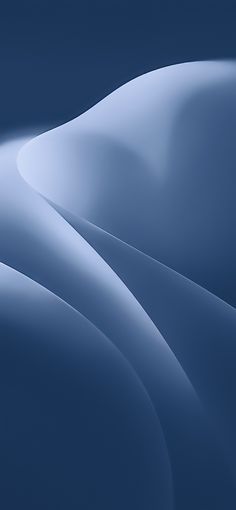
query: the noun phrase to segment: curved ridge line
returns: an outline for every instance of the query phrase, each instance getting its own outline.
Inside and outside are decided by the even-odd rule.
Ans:
[[[132,296],[135,301],[140,307],[147,318],[159,335],[163,342],[167,350],[173,359],[185,380],[194,397],[198,403],[199,407],[205,416],[206,410],[197,391],[186,372],[176,355],[172,350],[163,335],[159,330],[157,325],[153,321],[142,305],[133,293],[116,272],[108,263],[93,247],[76,229],[60,211],[55,203],[48,199],[41,193],[36,189],[24,178],[19,169],[17,164],[18,172],[25,183],[30,189],[44,200],[55,212],[57,214],[79,235],[85,240],[85,241],[96,253],[110,269],[118,279],[119,281]],[[122,243],[142,254],[148,257],[148,255],[133,247],[127,243],[117,238],[111,234],[106,233],[116,239]],[[150,257],[150,259],[168,269],[175,272],[179,276],[184,278],[185,277],[170,268]],[[145,387],[150,399],[153,400],[149,392],[145,385]],[[90,224],[101,230],[104,230],[92,223]],[[139,378],[139,376],[132,364],[133,369]],[[90,223],[86,220],[82,218],[84,222]],[[190,280],[188,281],[193,284],[195,283]],[[126,360],[128,358],[122,353]],[[123,352],[119,349],[118,347],[119,352]],[[110,340],[113,345],[115,344]],[[92,325],[94,323],[91,321]],[[73,214],[70,216],[74,216]],[[67,212],[66,210],[63,211]]]
[[[86,115],[91,111],[98,105],[117,92],[125,87],[131,83],[144,77],[148,75],[160,74],[162,72],[170,68],[183,67],[188,66],[194,64],[204,64],[202,63],[214,64],[217,62],[223,64],[228,64],[234,61],[233,59],[216,58],[216,60],[211,58],[207,58],[206,60],[193,60],[175,63],[171,63],[146,71],[131,78],[127,81],[119,85],[100,99],[93,104],[87,109],[76,116],[66,121],[62,124],[53,127],[49,127],[46,131],[41,132],[37,134],[27,141],[21,148],[27,145],[34,139],[38,139],[50,132],[55,131],[69,124]]]
[[[143,251],[123,240],[94,223],[82,217],[80,217],[83,221],[102,231],[107,235],[119,241],[130,248],[134,250],[165,268],[194,285],[201,289],[223,303],[227,306],[236,311],[236,307],[227,302],[227,301],[208,289],[164,263]],[[19,167],[18,160],[21,150],[31,142],[31,141],[36,139],[47,133],[47,131],[30,139],[20,147],[21,148],[17,151],[16,160],[16,165],[18,172],[22,179],[31,189],[45,200],[48,204],[52,206],[54,210],[58,212],[60,216],[64,218],[70,224],[60,211],[64,211],[68,214],[77,219],[76,215],[75,215],[66,209],[60,206],[53,201],[49,199],[35,188],[24,176],[21,171]],[[50,131],[57,129],[77,119],[79,117],[75,117],[75,118],[55,128],[52,128]],[[158,71],[159,69],[155,70],[150,72]],[[118,87],[117,90],[122,87]],[[174,64],[177,65],[182,65],[180,64]]]
[[[4,262],[0,261],[0,265],[4,266],[22,277],[27,280],[33,283],[35,286],[40,288],[52,297],[79,316],[100,334],[113,351],[118,353],[133,375],[142,389],[157,420],[163,437],[162,438],[167,454],[167,458],[171,475],[171,483],[172,481],[172,471],[170,459],[169,452],[166,441],[164,432],[156,408],[153,403],[152,399],[142,380],[136,370],[130,362],[123,353],[101,329],[77,309],[72,306],[71,304],[66,302],[65,300],[42,284],[38,282],[29,276],[25,273]],[[173,488],[173,482],[172,485]]]
[[[166,348],[175,361],[186,381],[199,403],[201,402],[200,398],[197,393],[185,371],[175,354],[170,347],[162,334],[159,330],[157,326],[153,321],[142,305],[132,292],[112,267],[108,263],[93,247],[76,229],[60,212],[57,208],[57,205],[52,202],[30,184],[24,177],[21,173],[18,167],[17,161],[16,159],[16,164],[18,172],[22,179],[29,188],[35,193],[43,199],[55,212],[57,214],[79,235],[83,238],[85,242],[89,245],[91,249],[95,251],[96,253],[109,268],[119,281],[121,285],[125,287],[126,291],[130,293],[135,301],[140,307],[150,323],[151,323],[153,328],[155,329],[162,340]]]
[[[111,270],[119,280],[120,282],[132,296],[135,301],[140,307],[145,315],[151,323],[154,328],[160,336],[164,343],[166,348],[174,359],[174,360],[182,373],[186,381],[193,393],[195,397],[203,409],[202,403],[200,398],[197,392],[187,374],[182,366],[180,362],[165,339],[163,335],[159,330],[157,326],[153,321],[142,305],[126,284],[123,281],[113,268],[109,264],[98,252],[96,252],[99,256]],[[77,233],[83,237],[70,223],[67,219],[63,216],[49,203],[56,213],[58,213],[62,219],[71,226]],[[85,239],[85,240],[92,249],[94,249],[90,243]]]
[[[31,282],[42,289],[47,293],[48,293],[56,299],[72,310],[89,323],[110,342],[114,345],[104,332],[100,330],[98,326],[95,324],[86,316],[79,310],[69,303],[56,293],[42,283],[41,283],[30,276],[25,272],[7,263],[2,260],[0,260],[0,265],[4,266],[15,272]]]
[[[90,225],[96,230],[98,230],[122,244],[133,250],[154,263],[160,266],[184,280],[193,286],[198,288],[204,293],[211,295],[214,299],[222,303],[226,307],[230,309],[236,314],[236,308],[232,305],[219,296],[196,282],[190,278],[186,276],[157,259],[139,249],[111,233],[94,223],[82,217],[78,218],[84,222],[84,223]],[[66,209],[58,205],[49,199],[40,194],[56,211],[68,221],[63,215],[63,211],[76,220],[77,221],[79,220],[75,215]]]
[[[121,283],[133,297],[142,310],[159,334],[180,370],[199,406],[199,410],[206,416],[207,422],[214,431],[214,425],[206,410],[196,389],[192,383],[177,357],[168,344],[163,335],[139,301],[115,271],[108,263],[76,229],[62,213],[63,210],[77,220],[76,216],[61,207],[46,197],[29,183],[22,174],[18,166],[18,156],[16,159],[16,164],[18,172],[21,178],[28,187],[48,204],[66,223],[70,225],[72,229],[80,235],[105,263],[117,277]],[[96,229],[100,230],[111,237],[130,248],[159,265],[172,272],[192,285],[198,287],[203,292],[210,294],[214,299],[223,303],[227,307],[235,311],[234,307],[215,294],[168,266],[137,248],[122,240],[93,223],[81,217],[80,218],[83,222],[90,224]],[[140,377],[133,365],[113,342],[106,335],[103,331],[102,331],[91,321],[78,310],[55,294],[55,296],[63,301],[74,310],[78,312],[101,332],[118,351],[126,361],[136,376],[144,390],[159,422],[167,452],[171,475],[171,483],[173,489],[173,478],[169,451],[162,426],[155,406],[153,403],[152,398],[145,384]],[[45,288],[50,292],[50,289]],[[21,149],[17,152],[19,153]]]
[[[198,403],[199,408],[207,420],[208,424],[213,431],[215,439],[219,440],[218,432],[213,421],[211,415],[210,417],[206,406],[202,402],[201,398],[198,393],[194,385],[191,381],[187,373],[175,354],[172,350],[157,326],[136,297],[130,290],[122,279],[118,276],[120,280],[121,280],[131,293],[139,304],[145,313],[161,335],[174,357],[181,369],[183,373],[186,377],[191,389]],[[175,274],[179,277],[185,280],[193,286],[197,287],[203,292],[210,294],[218,303],[218,301],[222,304],[231,309],[235,312],[235,308],[220,298],[203,287],[197,284],[183,275],[172,269],[155,259],[147,255],[140,250],[125,242],[121,240],[115,236],[107,232],[103,229],[85,219],[80,217],[84,222],[101,231],[114,239],[119,242],[134,250],[145,257],[150,259],[153,262],[163,267],[169,271]],[[226,459],[222,445],[220,440],[220,449],[222,456]],[[51,205],[50,200],[43,197],[54,209],[53,201]],[[55,210],[61,215],[56,206]],[[113,268],[111,268],[115,274],[117,274]],[[110,268],[111,266],[105,261]],[[68,220],[62,216],[67,222]],[[78,219],[75,217],[76,221]],[[72,227],[76,230],[74,226]],[[78,233],[82,236],[82,234]],[[89,242],[85,239],[89,244]],[[147,389],[148,395],[149,393]]]

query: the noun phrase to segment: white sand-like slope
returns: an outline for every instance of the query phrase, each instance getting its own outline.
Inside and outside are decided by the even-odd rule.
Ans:
[[[235,193],[236,143],[236,63],[205,62],[173,66],[149,73],[126,84],[77,119],[35,138],[10,141],[0,146],[0,329],[1,396],[6,425],[1,437],[3,453],[3,494],[7,503],[5,509],[11,508],[11,491],[18,494],[20,508],[131,510],[209,510],[234,509],[236,505],[236,413],[235,409],[236,377]]]

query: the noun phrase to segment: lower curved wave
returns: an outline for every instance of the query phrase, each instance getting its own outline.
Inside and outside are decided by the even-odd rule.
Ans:
[[[169,510],[234,509],[236,504],[236,476],[235,407],[236,318],[234,306],[233,265],[234,245],[231,241],[233,211],[215,211],[220,192],[231,200],[230,184],[233,177],[234,156],[230,142],[234,125],[234,89],[236,74],[234,64],[199,63],[176,66],[146,75],[121,88],[78,119],[29,141],[21,139],[0,146],[0,330],[1,398],[4,417],[1,444],[4,470],[3,487],[4,509],[21,505],[26,509],[46,507],[50,508],[155,509]],[[196,167],[190,156],[195,155],[205,170],[212,162],[199,131],[203,119],[207,128],[204,132],[210,146],[216,138],[220,141],[214,178],[214,191],[202,209],[196,200],[192,208],[189,199],[197,189],[204,205],[205,196],[200,190],[204,172],[197,176]],[[206,239],[212,227],[213,246],[221,245],[221,266],[213,250],[203,250],[199,243]],[[181,133],[173,140],[176,124],[190,135],[188,159],[183,154]],[[207,207],[228,227],[226,234],[222,226],[217,234]],[[227,122],[227,137],[214,124],[222,111]],[[227,179],[222,189],[221,152],[227,155]],[[212,182],[212,174],[207,174],[204,183],[207,190]],[[223,106],[218,111],[215,100],[220,94]],[[177,183],[173,170],[175,164],[180,179]],[[191,172],[180,171],[187,163]],[[220,266],[219,281],[214,275]],[[227,96],[231,102],[231,118]]]

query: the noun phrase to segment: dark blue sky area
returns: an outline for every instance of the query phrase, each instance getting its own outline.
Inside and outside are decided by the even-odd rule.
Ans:
[[[1,65],[0,122],[0,130],[1,134],[23,127],[39,125],[54,126],[78,115],[117,87],[134,77],[153,69],[178,62],[214,58],[236,58],[236,1],[220,2],[209,0],[199,2],[183,1],[120,1],[70,1],[49,2],[31,1],[17,1],[1,7],[0,20],[0,61]]]

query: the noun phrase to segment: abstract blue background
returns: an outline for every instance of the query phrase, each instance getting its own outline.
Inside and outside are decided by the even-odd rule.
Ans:
[[[234,2],[133,2],[105,2],[16,2],[2,6],[0,21],[0,137],[0,505],[3,510],[23,509],[150,510],[234,510],[236,506],[236,345],[236,244],[235,240],[236,144],[236,42]]]

